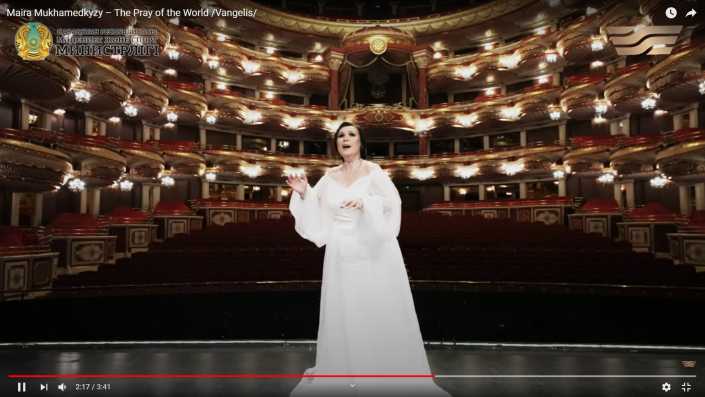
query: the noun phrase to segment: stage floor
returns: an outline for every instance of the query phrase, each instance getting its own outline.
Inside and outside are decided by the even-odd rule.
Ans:
[[[201,341],[175,342],[139,342],[16,344],[0,344],[0,369],[4,378],[1,396],[47,396],[66,395],[142,396],[287,396],[300,379],[295,377],[263,378],[236,377],[232,375],[298,375],[313,365],[315,358],[315,344],[311,341]],[[699,367],[705,365],[705,347],[678,347],[595,345],[548,345],[472,343],[451,345],[431,342],[426,346],[430,363],[438,384],[455,397],[466,396],[634,396],[703,395],[697,378],[704,373]],[[59,374],[160,375],[224,375],[230,378],[200,378],[186,379],[97,377],[93,378],[30,378],[31,374],[55,375]],[[64,392],[57,389],[62,383],[67,387]]]

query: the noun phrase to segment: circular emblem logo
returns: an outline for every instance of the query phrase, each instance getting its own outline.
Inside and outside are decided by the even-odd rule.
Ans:
[[[15,37],[15,44],[19,57],[26,61],[39,61],[43,60],[49,56],[50,50],[53,43],[53,38],[50,29],[44,24],[37,22],[30,22],[22,25],[18,28]]]
[[[373,54],[378,55],[383,54],[387,49],[387,41],[385,38],[381,37],[374,37],[370,40],[369,45],[370,50]]]

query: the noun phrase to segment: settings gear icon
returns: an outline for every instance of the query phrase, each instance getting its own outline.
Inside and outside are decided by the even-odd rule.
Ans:
[[[671,386],[670,383],[663,383],[662,386],[662,390],[665,392],[669,392],[671,390]]]

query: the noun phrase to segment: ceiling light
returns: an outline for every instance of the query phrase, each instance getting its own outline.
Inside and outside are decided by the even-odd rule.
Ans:
[[[120,190],[124,192],[129,191],[131,191],[133,188],[134,183],[131,181],[127,179],[122,179],[118,184]]]
[[[85,182],[78,178],[74,178],[68,181],[68,188],[73,191],[76,192],[81,192],[85,190],[86,186]]]
[[[471,127],[477,123],[478,119],[478,118],[477,114],[473,113],[471,114],[467,114],[457,115],[455,118],[455,124],[458,126],[463,127],[467,127],[465,128]]]
[[[166,114],[166,118],[169,122],[174,123],[178,120],[178,114],[174,111],[168,111]]]
[[[468,179],[475,176],[479,173],[480,170],[478,166],[473,164],[474,165],[469,165],[457,166],[455,169],[455,175],[459,177],[464,179]]]
[[[66,112],[66,110],[64,109],[58,108],[54,110],[53,113],[54,114],[58,116],[64,116]]]
[[[209,57],[207,61],[207,65],[209,68],[209,69],[213,70],[217,69],[220,65],[219,58],[215,56],[211,56],[213,57]]]
[[[262,124],[262,113],[256,110],[248,109],[239,111],[239,115],[241,116],[243,123],[251,125],[258,124]]]
[[[137,116],[138,112],[138,108],[131,104],[126,104],[123,109],[123,112],[129,117],[133,117]]]
[[[263,171],[261,166],[257,164],[241,164],[240,167],[240,171],[244,174],[250,178],[255,178],[262,174],[262,170]]]
[[[455,70],[455,75],[459,77],[464,80],[468,80],[472,78],[477,72],[477,67],[474,65],[467,65],[469,66],[465,66],[457,67]]]
[[[171,187],[175,185],[175,181],[174,178],[168,175],[167,175],[160,177],[161,185],[162,185],[166,187]]]
[[[410,171],[410,176],[415,179],[423,181],[429,179],[433,177],[435,173],[433,167],[428,167],[424,168],[415,168]]]
[[[523,161],[520,160],[512,162],[508,161],[501,164],[500,167],[501,172],[509,176],[515,175],[525,169],[525,165]]]
[[[205,117],[205,121],[209,124],[212,125],[216,124],[218,118],[215,112],[211,111],[212,112],[208,112]]]
[[[112,124],[119,124],[121,122],[121,118],[116,116],[113,116],[108,119],[108,121]]]
[[[603,51],[605,43],[601,37],[593,37],[591,41],[591,48],[593,52]]]
[[[178,49],[174,46],[171,45],[167,47],[166,52],[167,55],[170,60],[175,61],[179,60],[180,56]]]
[[[91,99],[91,94],[88,90],[84,89],[79,89],[74,92],[74,94],[75,100],[80,103],[88,103]]]
[[[671,182],[670,178],[662,174],[660,174],[651,178],[649,182],[651,187],[658,188],[662,188],[664,187]]]
[[[254,61],[248,60],[243,60],[241,63],[243,70],[246,74],[253,75],[258,73],[261,67],[260,63]]]

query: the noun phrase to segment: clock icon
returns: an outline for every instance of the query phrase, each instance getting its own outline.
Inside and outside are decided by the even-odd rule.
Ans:
[[[668,7],[665,12],[665,14],[668,19],[672,19],[676,18],[677,14],[677,11],[675,7]]]

